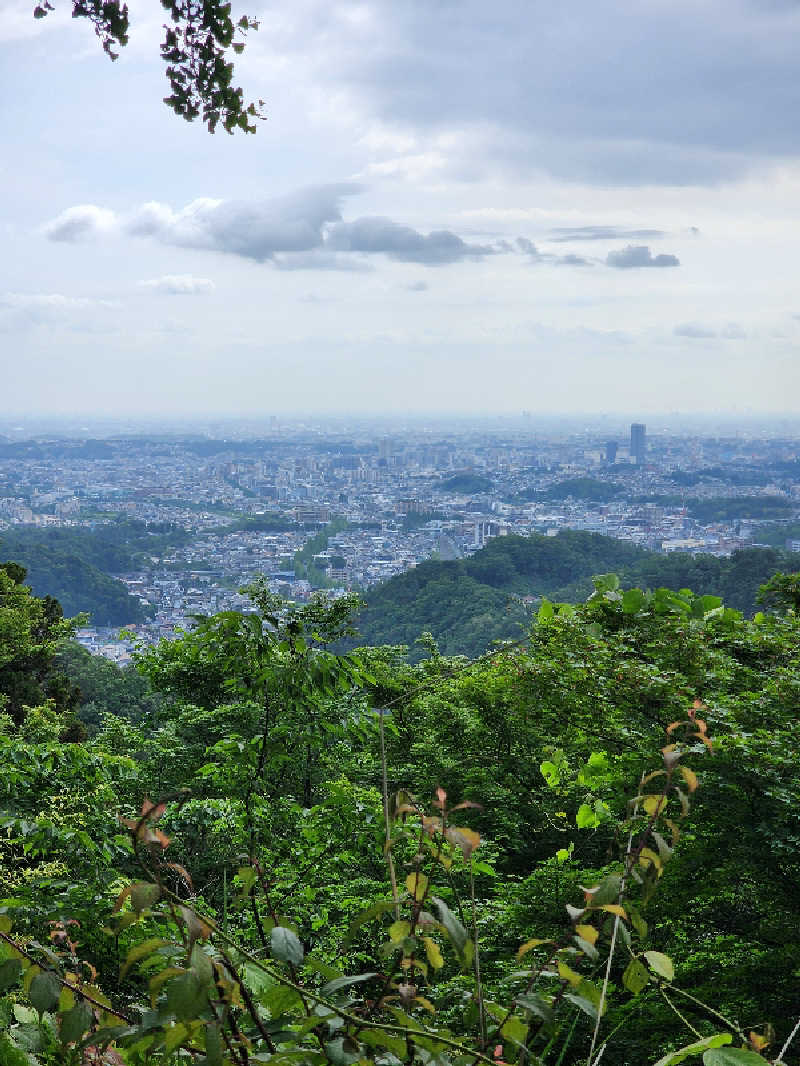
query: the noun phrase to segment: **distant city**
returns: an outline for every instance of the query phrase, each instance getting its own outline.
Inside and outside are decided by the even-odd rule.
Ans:
[[[523,411],[521,417],[492,420],[293,420],[270,417],[258,426],[131,427],[62,427],[0,426],[0,533],[53,528],[93,528],[127,519],[145,523],[159,549],[140,558],[137,569],[112,574],[143,607],[148,618],[131,626],[135,639],[149,643],[191,624],[194,615],[248,607],[238,589],[263,574],[273,591],[294,600],[307,600],[317,588],[339,596],[348,589],[364,590],[431,559],[457,559],[478,551],[493,537],[574,529],[598,532],[657,550],[723,555],[760,544],[800,549],[800,434],[787,425],[743,430],[682,432],[637,421],[615,424],[610,417],[587,429],[574,420],[560,426]],[[117,639],[119,627],[86,626],[78,637],[91,650],[123,662],[130,657],[132,639]],[[184,533],[164,547],[164,530]]]

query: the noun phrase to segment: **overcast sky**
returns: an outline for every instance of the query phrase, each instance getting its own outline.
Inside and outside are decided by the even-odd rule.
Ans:
[[[57,13],[35,23],[30,0],[0,0],[0,365],[0,410],[7,412],[279,413],[283,411],[615,411],[635,416],[669,410],[799,411],[800,251],[800,4],[794,0],[494,0],[299,0],[233,5],[261,21],[236,69],[246,96],[265,99],[268,118],[254,137],[210,134],[175,117],[160,101],[167,91],[158,50],[163,15],[158,0],[131,1],[131,43],[114,65],[103,55],[88,23],[69,19],[72,3],[56,0]]]

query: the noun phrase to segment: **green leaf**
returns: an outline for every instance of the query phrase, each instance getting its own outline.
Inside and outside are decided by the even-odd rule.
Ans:
[[[520,1047],[524,1046],[528,1033],[528,1026],[519,1016],[511,1015],[502,1026],[500,1031],[502,1035],[513,1043]]]
[[[592,891],[590,905],[593,907],[616,903],[619,897],[621,886],[621,877],[617,874],[612,874],[605,877]]]
[[[321,990],[321,995],[326,996],[342,988],[367,981],[377,976],[377,972],[368,972],[355,976],[345,976],[334,979],[323,986]]]
[[[536,1017],[542,1021],[545,1032],[553,1032],[555,1025],[555,1014],[550,1004],[542,997],[534,993],[526,993],[516,997],[514,1002],[518,1005],[529,1011]]]
[[[223,1040],[221,1034],[220,1026],[215,1023],[206,1024],[205,1035],[206,1060],[207,1066],[222,1066],[224,1049]]]
[[[368,907],[359,914],[351,924],[344,942],[343,946],[346,946],[352,939],[355,933],[362,925],[394,908],[394,902],[391,900],[381,900]]]
[[[13,987],[17,982],[22,972],[22,963],[17,959],[10,959],[0,964],[0,995],[8,989]]]
[[[704,1066],[765,1066],[766,1059],[752,1051],[736,1048],[718,1048],[704,1052],[703,1057]]]
[[[179,1020],[192,1020],[200,1014],[206,1005],[206,991],[201,986],[194,973],[188,972],[171,979],[166,987],[167,1006],[170,1011],[174,1013]]]
[[[52,1009],[57,1005],[62,984],[54,972],[44,971],[37,974],[32,980],[29,992],[31,1002],[40,1015]]]
[[[662,953],[654,951],[645,951],[644,955],[650,967],[655,973],[669,981],[674,981],[674,967],[670,958]]]
[[[635,588],[631,588],[624,592],[622,598],[622,609],[624,614],[636,614],[644,605],[647,599],[641,589]]]
[[[283,926],[275,926],[271,932],[271,954],[273,958],[298,966],[302,964],[304,951],[301,943],[293,931]]]
[[[87,1001],[83,1000],[61,1016],[60,1037],[63,1044],[68,1044],[79,1041],[87,1030],[91,1027],[93,1019],[93,1011]]]
[[[635,958],[630,961],[623,974],[623,984],[626,989],[634,995],[638,995],[649,983],[650,978],[647,969],[639,959]]]
[[[600,823],[600,819],[589,804],[583,803],[579,808],[576,815],[576,824],[578,828],[596,828]]]
[[[537,614],[537,619],[540,623],[551,620],[554,616],[554,610],[553,605],[547,598],[543,598]]]
[[[382,1030],[362,1030],[359,1034],[361,1041],[371,1047],[388,1049],[397,1058],[404,1062],[408,1057],[408,1052],[405,1039],[388,1033]]]
[[[717,1048],[732,1042],[732,1036],[728,1033],[720,1033],[695,1042],[668,1054],[658,1061],[654,1066],[677,1066],[687,1058],[711,1048]]]
[[[437,911],[439,919],[451,941],[459,957],[463,958],[468,937],[465,928],[458,919],[450,910],[444,901],[437,897],[430,898]]]
[[[140,960],[153,954],[159,947],[163,946],[168,942],[160,938],[151,938],[137,945],[129,952],[125,962],[120,971],[120,978],[123,978],[134,964]]]

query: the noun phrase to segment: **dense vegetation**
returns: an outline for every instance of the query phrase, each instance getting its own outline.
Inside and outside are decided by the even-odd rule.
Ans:
[[[758,589],[777,569],[796,570],[800,564],[800,556],[769,549],[745,549],[725,558],[702,554],[649,552],[630,543],[588,532],[563,530],[558,536],[497,537],[468,559],[446,562],[429,561],[366,592],[367,607],[359,617],[359,631],[366,644],[412,644],[422,631],[430,631],[446,654],[480,655],[494,639],[517,639],[524,630],[527,614],[519,597],[548,597],[559,601],[580,602],[591,593],[594,573],[618,571],[624,583],[650,589],[687,587],[722,597],[727,604],[750,615],[755,611]]]
[[[143,621],[151,612],[135,597],[129,595],[124,585],[108,575],[136,569],[144,557],[157,556],[170,547],[185,543],[190,536],[184,531],[170,526],[148,526],[138,521],[124,520],[100,525],[92,529],[49,528],[41,529],[27,527],[0,534],[0,557],[18,562],[26,568],[30,585],[37,596],[51,596],[59,600],[65,614],[72,616],[86,611],[93,623],[103,626],[133,624]]]
[[[33,598],[14,567],[0,573],[0,741],[4,770],[0,784],[0,1059],[4,1066],[110,1064],[356,1064],[441,1066],[486,1063],[637,1066],[703,1057],[705,1066],[752,1066],[797,1060],[790,1038],[798,1015],[796,890],[800,869],[800,791],[794,765],[800,668],[799,582],[794,574],[772,582],[773,613],[749,621],[711,596],[626,590],[606,575],[585,605],[557,607],[545,600],[526,639],[474,661],[444,657],[432,643],[425,661],[410,666],[392,649],[362,649],[344,658],[326,649],[347,635],[353,600],[287,608],[258,585],[250,590],[256,614],[224,613],[140,656],[143,707],[133,709],[108,664],[96,671],[74,651],[57,649],[70,630],[50,603]],[[47,690],[48,679],[63,670],[81,678],[103,709],[100,730],[87,742],[68,736],[72,710]],[[32,686],[22,700],[18,681],[28,673]]]

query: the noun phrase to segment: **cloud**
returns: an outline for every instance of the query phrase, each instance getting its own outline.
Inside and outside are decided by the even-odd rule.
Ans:
[[[209,279],[194,276],[189,274],[183,275],[166,275],[158,278],[140,281],[138,285],[144,288],[170,295],[196,295],[209,292],[215,288],[214,283]]]
[[[674,335],[685,338],[694,339],[702,339],[715,338],[717,334],[716,330],[697,322],[690,322],[677,325],[673,331]]]
[[[0,329],[4,332],[37,326],[58,325],[71,329],[92,330],[96,325],[98,312],[116,309],[117,305],[110,301],[70,296],[58,293],[31,293],[5,292],[0,294]]]
[[[407,291],[414,292],[424,292],[429,290],[429,286],[428,283],[422,280],[418,280],[405,285],[404,287]]]
[[[557,265],[586,266],[593,266],[592,260],[570,253],[556,258]]]
[[[69,208],[43,227],[43,232],[48,239],[61,242],[75,242],[91,238],[112,231],[116,225],[116,217],[111,210],[89,204],[83,204]]]
[[[360,186],[350,183],[326,185],[304,189],[285,197],[264,201],[221,201],[209,199],[196,199],[179,212],[173,212],[168,206],[157,203],[147,203],[124,224],[125,232],[137,236],[148,236],[167,244],[226,253],[261,262],[273,259],[277,254],[307,252],[323,246],[325,225],[341,220],[341,200],[360,191]]]
[[[559,227],[551,231],[550,240],[556,242],[589,241],[622,239],[635,240],[648,240],[659,239],[666,235],[663,231],[655,229],[626,229],[612,226],[588,225],[576,227]]]
[[[349,223],[340,223],[331,227],[325,242],[327,247],[335,250],[371,254],[382,253],[398,261],[432,265],[441,265],[468,259],[479,259],[495,253],[496,249],[490,246],[468,244],[455,234],[447,230],[433,231],[425,235],[411,228],[380,217],[364,217]]]
[[[365,270],[362,258],[382,254],[395,261],[435,266],[482,258],[513,249],[503,241],[491,245],[470,243],[448,229],[435,229],[425,233],[385,217],[363,217],[347,222],[342,217],[342,200],[361,191],[361,186],[351,183],[339,183],[303,189],[291,195],[268,201],[224,201],[207,198],[196,199],[177,211],[159,202],[148,202],[128,215],[117,215],[104,208],[86,205],[68,209],[43,228],[50,240],[73,241],[109,234],[150,239],[170,246],[228,254],[258,262],[271,262],[281,270]],[[152,287],[182,293],[188,291],[181,280],[171,279],[143,283]],[[516,247],[532,256],[539,255],[531,242],[520,238]]]
[[[691,339],[708,339],[717,338],[725,340],[733,340],[744,339],[747,335],[745,331],[739,324],[731,322],[719,329],[699,322],[688,322],[677,325],[673,331],[675,336]]]
[[[676,267],[680,265],[679,259],[671,254],[660,254],[653,256],[648,245],[629,245],[623,249],[610,251],[606,258],[606,265],[618,269],[655,268]]]
[[[445,165],[452,174],[502,167],[526,174],[537,171],[598,186],[710,184],[757,169],[775,160],[800,157],[800,128],[794,119],[800,105],[796,63],[800,13],[797,3],[755,3],[750,0],[677,0],[636,5],[634,12],[628,0],[578,0],[568,5],[540,5],[521,0],[500,0],[489,9],[482,0],[432,4],[427,0],[367,0],[358,6],[370,15],[361,22],[355,46],[353,26],[319,12],[320,28],[296,35],[292,45],[299,57],[314,51],[331,92],[346,94],[355,111],[378,123],[386,140],[417,134],[395,157],[414,156],[449,137]],[[538,43],[536,63],[529,61],[533,41]]]

